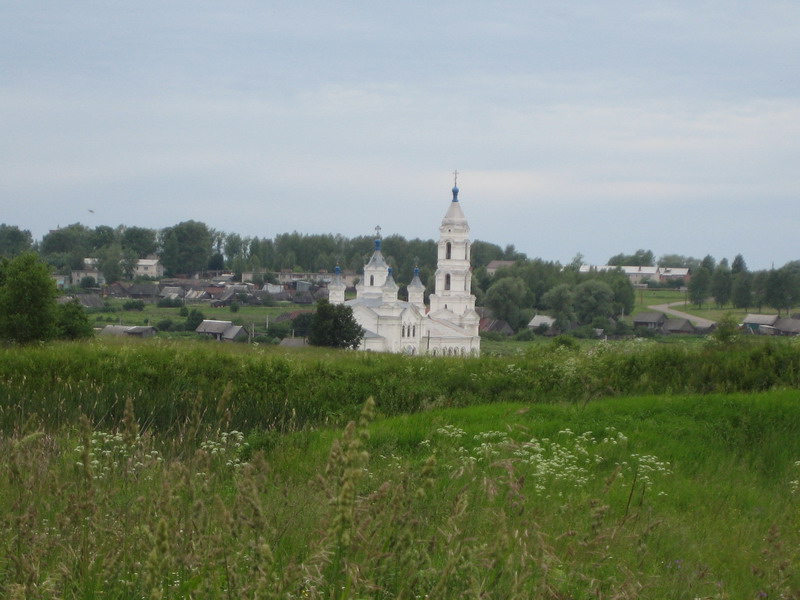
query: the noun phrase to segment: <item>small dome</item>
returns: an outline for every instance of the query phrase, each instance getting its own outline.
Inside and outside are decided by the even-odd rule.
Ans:
[[[459,187],[455,186],[452,188],[453,198],[452,202],[457,202],[458,200]]]

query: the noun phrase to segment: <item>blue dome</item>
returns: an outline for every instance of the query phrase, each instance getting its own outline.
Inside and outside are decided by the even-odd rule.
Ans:
[[[459,187],[455,186],[452,188],[453,198],[452,202],[457,202],[458,200]]]

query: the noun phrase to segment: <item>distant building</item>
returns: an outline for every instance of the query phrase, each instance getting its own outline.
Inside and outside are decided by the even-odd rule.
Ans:
[[[338,267],[329,286],[329,299],[332,304],[345,304],[353,308],[353,315],[366,332],[358,349],[385,352],[438,355],[478,355],[480,351],[479,323],[480,319],[475,309],[475,296],[471,294],[471,279],[469,226],[458,199],[458,187],[454,187],[452,200],[439,228],[438,257],[434,292],[430,297],[430,305],[427,309],[424,303],[425,288],[419,277],[419,268],[415,269],[412,281],[407,287],[408,301],[398,300],[399,287],[394,280],[394,274],[381,253],[381,238],[376,239],[373,255],[365,266],[363,276],[356,287],[357,298],[345,302],[346,284]]]

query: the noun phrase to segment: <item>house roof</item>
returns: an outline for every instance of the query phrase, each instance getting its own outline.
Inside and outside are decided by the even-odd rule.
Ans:
[[[486,332],[498,332],[507,335],[513,335],[514,331],[506,321],[499,319],[489,318],[491,317],[486,317],[479,320],[479,331]]]
[[[650,311],[639,313],[633,316],[633,323],[659,323],[663,322],[667,319],[664,314],[660,312]]]
[[[536,328],[542,325],[546,325],[551,328],[555,323],[555,318],[547,315],[535,315],[528,324],[528,328]]]
[[[781,318],[776,321],[774,325],[775,329],[776,329],[783,333],[789,333],[796,334],[800,333],[800,319],[790,318]]]
[[[209,320],[205,320],[194,330],[198,333],[223,334],[228,328],[233,327],[233,323],[229,321]]]
[[[669,332],[694,332],[695,328],[689,320],[684,318],[674,318],[672,319],[667,319],[662,326],[662,330]]]
[[[748,314],[743,321],[743,324],[748,325],[766,325],[773,326],[778,319],[778,315],[752,314]]]

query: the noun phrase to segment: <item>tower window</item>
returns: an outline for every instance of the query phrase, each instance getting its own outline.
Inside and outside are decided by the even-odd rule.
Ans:
[[[444,285],[445,285],[444,289],[446,290],[450,290],[451,288],[451,278],[450,274],[446,274],[445,276],[445,280]]]
[[[374,276],[372,275],[370,275],[370,286],[374,286]]]
[[[447,259],[451,259],[452,250],[452,246],[450,242],[446,242],[446,254],[445,258]]]

